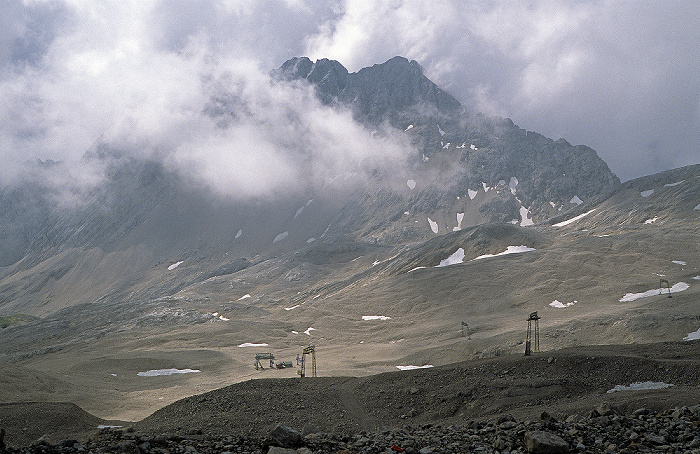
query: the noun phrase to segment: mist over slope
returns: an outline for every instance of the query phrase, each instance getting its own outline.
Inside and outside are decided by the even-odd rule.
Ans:
[[[154,265],[188,259],[205,265],[198,278],[212,277],[234,263],[305,246],[323,237],[395,246],[482,223],[501,222],[525,225],[542,221],[615,188],[620,182],[590,148],[548,139],[520,129],[506,119],[493,119],[467,112],[455,99],[427,79],[418,64],[397,56],[385,63],[350,74],[336,61],[294,58],[283,65],[269,82],[284,96],[296,96],[301,104],[292,112],[285,102],[270,105],[269,112],[284,111],[293,118],[285,127],[302,127],[285,139],[271,122],[283,115],[266,113],[234,85],[226,86],[224,77],[205,105],[201,114],[223,131],[221,140],[251,129],[250,122],[258,122],[254,130],[263,134],[267,123],[270,135],[261,146],[275,145],[279,150],[269,152],[294,163],[250,168],[249,180],[261,181],[270,188],[236,191],[239,173],[212,178],[208,170],[178,161],[179,153],[143,154],[127,150],[134,143],[99,142],[84,155],[82,166],[98,170],[95,181],[85,186],[71,176],[69,163],[40,162],[27,164],[28,179],[4,188],[1,195],[3,281],[0,299],[7,308],[44,316],[66,305],[127,298],[152,298],[170,295],[184,283],[149,282]],[[247,141],[233,140],[222,149],[207,150],[206,163],[218,158],[218,168],[241,166],[246,172],[246,159],[256,159],[261,150]],[[302,79],[311,83],[323,106],[306,99],[307,86],[297,84]],[[335,127],[344,131],[320,138]],[[346,118],[343,112],[351,112],[355,121]]]
[[[221,78],[200,112],[205,129],[211,153],[200,166],[180,149],[143,153],[107,138],[87,151],[80,165],[96,170],[89,184],[73,176],[70,163],[36,162],[27,164],[28,179],[3,188],[0,194],[0,317],[0,365],[32,383],[56,380],[51,386],[19,390],[13,383],[0,384],[19,400],[68,400],[103,418],[137,419],[180,397],[265,374],[292,378],[295,370],[256,371],[252,359],[257,350],[273,351],[278,359],[293,360],[303,345],[317,345],[321,375],[364,375],[393,370],[400,365],[432,365],[522,351],[525,318],[531,311],[541,311],[543,350],[575,345],[680,340],[698,329],[696,307],[700,277],[698,222],[700,215],[700,167],[693,166],[621,183],[591,149],[519,129],[510,121],[469,112],[424,76],[418,64],[398,57],[352,74],[334,61],[293,58],[259,84],[262,101],[229,79]],[[199,372],[149,379],[137,373],[172,368]],[[661,278],[673,288],[673,299],[658,294]],[[462,321],[468,324],[468,336],[461,336]],[[243,181],[226,179],[245,173]]]

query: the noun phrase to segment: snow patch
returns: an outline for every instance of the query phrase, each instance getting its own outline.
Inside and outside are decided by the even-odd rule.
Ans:
[[[471,200],[473,200],[476,196],[478,192],[474,190],[470,189],[468,189],[468,195]]]
[[[537,250],[523,245],[519,246],[508,246],[506,250],[500,253],[494,254],[488,254],[477,257],[471,260],[476,260],[493,257],[511,254],[527,252]]]
[[[651,224],[655,222],[658,218],[659,217],[655,217],[650,219],[645,220],[644,224]]]
[[[404,130],[407,131],[413,128],[415,126],[411,124],[412,125],[410,125]]]
[[[640,192],[641,197],[645,197],[644,198],[651,196],[654,192],[654,189],[649,189],[651,190],[648,190]]]
[[[700,280],[700,275],[696,276],[695,275],[692,279],[696,280]]]
[[[686,337],[683,338],[684,342],[685,341],[697,340],[700,339],[700,329],[698,329],[698,330],[694,332],[688,333]]]
[[[172,264],[166,269],[170,270],[173,270],[180,266],[183,262],[184,261],[179,261],[177,262]]]
[[[431,368],[435,366],[429,364],[427,365],[420,366],[410,365],[397,365],[396,368],[403,371],[410,370],[422,369],[427,368]]]
[[[570,203],[578,205],[582,204],[583,202],[576,194],[570,201]]]
[[[471,144],[470,147],[471,150],[475,150],[475,151],[479,149],[473,144]]]
[[[381,321],[391,320],[391,317],[387,316],[375,315],[364,315],[366,316],[362,316],[362,320],[368,320],[366,321],[373,320],[383,320]]]
[[[489,188],[485,182],[482,182],[482,185],[485,192],[488,192],[490,188],[490,186]]]
[[[591,210],[589,210],[589,211],[565,221],[560,222],[556,224],[553,224],[553,227],[562,227],[568,225],[581,219],[596,210],[595,208]]]
[[[438,131],[441,136],[444,136],[445,135],[445,131],[439,126],[441,125],[437,125],[438,127]]]
[[[686,180],[682,180],[674,183],[666,184],[665,183],[664,187],[673,187],[681,184]]]
[[[412,190],[416,187],[416,183],[415,180],[411,179],[407,180],[407,186]]]
[[[518,183],[519,183],[517,178],[515,177],[511,177],[510,180],[509,185],[511,193],[514,195],[516,194],[516,190]]]
[[[700,210],[700,204],[698,204],[698,205],[694,207],[694,210]]]
[[[235,236],[235,239],[238,239],[242,234],[242,229],[239,229]]]
[[[464,218],[464,213],[457,213],[456,216],[457,222],[457,226],[453,228],[453,231],[457,231],[461,230],[461,224]]]
[[[316,238],[312,237],[306,240],[307,245],[308,244],[312,243],[312,242],[316,241]]]
[[[447,258],[442,260],[437,267],[443,267],[452,265],[462,263],[464,259],[465,253],[464,249],[460,247],[452,254]]]
[[[255,347],[266,347],[270,344],[264,343],[243,343],[237,346],[240,348]]]
[[[284,308],[285,311],[290,311],[297,308],[301,306],[302,305],[299,304],[289,307]]]
[[[531,226],[535,223],[531,220],[533,219],[528,218],[529,212],[529,210],[523,206],[521,206],[520,209],[520,214],[521,218],[520,225],[524,227],[525,226]]]
[[[200,370],[189,369],[176,369],[164,369],[150,370],[143,372],[138,372],[137,375],[139,376],[146,377],[163,376],[167,376],[176,374],[195,373],[200,372]]]
[[[305,207],[306,206],[301,206],[296,212],[294,216],[294,219],[296,219],[303,211]]]
[[[428,217],[427,219],[431,229],[434,232],[432,233],[438,234],[439,229],[438,224],[437,222]]]
[[[607,391],[607,393],[619,392],[624,391],[632,391],[649,390],[662,389],[674,386],[674,385],[661,382],[655,382],[648,381],[644,382],[638,382],[632,383],[628,386],[621,385],[617,385],[613,388]]]
[[[289,233],[290,232],[286,231],[279,234],[274,238],[273,243],[273,244],[285,239],[288,235]]]
[[[686,265],[686,262],[685,261],[673,260],[672,263],[684,266]]]
[[[304,331],[304,335],[305,334],[310,336],[311,335],[311,331],[315,331],[316,329],[312,327],[308,327],[310,328],[306,328],[308,329]]]
[[[449,147],[451,143],[449,142],[448,142],[444,144],[442,148],[445,149],[449,149]]]
[[[246,294],[244,295],[238,299],[239,301],[242,300],[252,297],[251,296],[250,294]]]
[[[637,293],[627,293],[618,301],[623,302],[630,302],[638,299],[652,296],[656,296],[662,294],[665,289],[663,288],[656,289],[652,289],[645,292]],[[671,293],[675,293],[686,290],[690,287],[686,282],[678,282],[670,288]]]
[[[563,303],[557,300],[554,300],[553,302],[548,305],[554,308],[565,308],[570,307],[577,303],[577,301],[575,300],[571,302]]]

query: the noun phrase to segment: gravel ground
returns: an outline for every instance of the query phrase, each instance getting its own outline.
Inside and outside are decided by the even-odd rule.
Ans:
[[[104,422],[71,404],[23,403],[0,405],[0,425],[8,431],[4,442],[9,446],[24,446],[25,452],[193,452],[188,446],[199,452],[267,452],[271,430],[281,423],[305,434],[301,447],[317,452],[381,452],[394,446],[408,452],[505,452],[525,449],[525,433],[545,430],[564,439],[571,450],[593,452],[632,450],[680,451],[700,448],[698,434],[700,393],[697,384],[700,379],[700,341],[641,345],[593,346],[525,356],[513,355],[458,363],[447,366],[362,377],[335,377],[251,380],[180,400],[121,430],[96,430]],[[652,382],[673,385],[662,389],[607,393],[619,385],[627,387],[636,382]]]

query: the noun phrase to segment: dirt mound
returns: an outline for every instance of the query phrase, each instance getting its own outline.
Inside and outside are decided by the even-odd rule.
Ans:
[[[76,405],[71,403],[33,402],[24,402],[20,403],[0,403],[0,424],[7,432],[5,442],[8,446],[25,446],[45,435],[54,442],[69,438],[84,438],[95,433],[98,429],[98,425],[106,423],[104,421],[86,412]]]

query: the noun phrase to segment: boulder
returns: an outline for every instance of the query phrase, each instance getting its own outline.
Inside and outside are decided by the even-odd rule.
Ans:
[[[302,439],[302,434],[299,432],[289,427],[279,424],[270,432],[269,436],[273,443],[282,447],[292,448],[301,445]]]
[[[539,454],[550,454],[569,453],[569,448],[568,443],[560,437],[552,433],[541,431],[530,431],[525,434],[524,442],[528,452]]]

